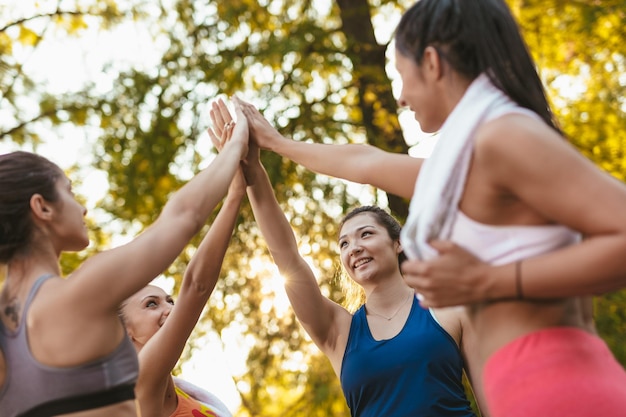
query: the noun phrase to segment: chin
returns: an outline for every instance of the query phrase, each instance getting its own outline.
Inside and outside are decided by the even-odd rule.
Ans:
[[[441,126],[441,125],[434,126],[430,126],[426,124],[420,124],[420,128],[422,131],[423,132],[427,134],[434,134],[438,132],[440,130]]]
[[[84,240],[79,242],[77,242],[73,245],[71,245],[71,247],[69,250],[77,252],[85,249],[89,246],[90,242],[89,239]]]
[[[418,123],[421,131],[428,134],[434,134],[438,132],[441,128],[443,124],[442,122],[440,123],[429,123],[425,121],[421,120],[419,120],[416,115],[415,119]]]

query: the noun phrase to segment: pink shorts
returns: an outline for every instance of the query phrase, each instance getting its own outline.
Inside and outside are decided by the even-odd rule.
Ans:
[[[560,327],[537,331],[516,339],[499,350],[489,358],[484,369],[483,380],[487,405],[491,417],[550,417],[554,416],[573,417],[626,417],[626,371],[616,360],[602,339],[580,329],[568,327]]]

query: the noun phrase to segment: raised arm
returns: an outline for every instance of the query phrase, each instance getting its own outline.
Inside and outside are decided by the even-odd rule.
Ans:
[[[245,164],[245,175],[249,185],[247,191],[248,197],[257,222],[266,241],[274,261],[285,279],[285,286],[288,297],[298,319],[317,346],[328,356],[335,367],[340,362],[345,344],[338,348],[338,330],[343,326],[349,328],[351,315],[342,307],[323,296],[312,270],[299,253],[296,240],[292,229],[276,199],[268,176],[259,159],[259,148],[252,143]],[[215,113],[221,115],[216,124],[227,123],[230,116],[224,102],[218,102],[219,110]]]
[[[68,284],[74,288],[68,292],[72,302],[79,304],[82,312],[116,312],[119,305],[127,298],[142,288],[168,267],[205,223],[208,217],[225,195],[242,159],[247,152],[248,131],[246,118],[242,116],[234,128],[232,138],[209,165],[171,196],[156,221],[131,242],[111,250],[93,256],[87,261],[68,278]]]
[[[277,153],[301,165],[314,172],[363,184],[369,184],[388,192],[409,199],[413,193],[416,180],[422,163],[422,159],[412,157],[406,154],[387,152],[371,145],[355,144],[335,145],[298,141],[285,138],[274,128],[270,124],[254,106],[241,100],[237,100],[248,120],[251,136],[260,147]],[[401,182],[397,173],[401,173]]]
[[[216,218],[191,260],[185,271],[176,304],[164,324],[142,349],[139,354],[140,368],[140,375],[137,389],[140,394],[139,399],[152,398],[162,401],[155,393],[163,387],[180,357],[189,337],[195,326],[206,303],[216,284],[236,221],[241,201],[245,193],[245,182],[240,170],[235,176],[223,205]]]
[[[248,196],[257,222],[266,241],[271,254],[281,274],[284,278],[286,292],[296,315],[307,332],[322,351],[330,357],[334,364],[333,358],[337,353],[337,339],[339,330],[349,328],[351,316],[345,309],[323,296],[320,291],[319,286],[311,269],[299,253],[293,231],[276,200],[272,187],[266,172],[260,162],[247,166],[253,173],[255,180],[255,185],[248,187]],[[339,351],[344,352],[342,347]]]

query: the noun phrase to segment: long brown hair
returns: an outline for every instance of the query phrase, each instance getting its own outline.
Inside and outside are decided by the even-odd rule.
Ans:
[[[429,46],[435,47],[442,59],[446,60],[455,71],[472,80],[485,72],[492,83],[518,104],[536,113],[550,126],[560,132],[557,122],[547,100],[545,90],[518,26],[507,4],[502,0],[419,0],[404,13],[396,29],[395,36],[395,47],[397,51],[417,64],[421,64],[425,48]]]
[[[32,239],[34,226],[30,213],[30,199],[35,194],[39,194],[48,201],[53,202],[59,198],[56,186],[57,181],[62,177],[63,172],[57,165],[45,158],[33,153],[22,151],[0,155],[0,262],[5,263],[9,261],[17,254],[27,252]]]

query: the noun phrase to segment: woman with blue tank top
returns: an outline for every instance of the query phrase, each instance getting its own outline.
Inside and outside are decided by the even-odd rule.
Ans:
[[[474,341],[466,327],[467,319],[463,308],[431,310],[421,308],[412,289],[405,284],[399,267],[404,257],[399,239],[400,226],[396,220],[381,208],[368,206],[355,209],[342,221],[339,242],[341,262],[350,277],[364,289],[366,303],[354,314],[322,295],[314,273],[299,253],[294,234],[277,201],[267,174],[259,159],[259,152],[251,141],[245,173],[248,183],[248,197],[257,222],[275,262],[285,280],[286,293],[298,319],[314,342],[328,358],[341,383],[352,417],[471,417],[475,415],[466,396],[462,380],[464,368],[464,352],[472,348]],[[221,103],[224,121],[230,120],[227,108]],[[235,104],[238,108],[244,104],[236,99]]]
[[[84,219],[87,210],[74,197],[70,181],[60,167],[40,155],[21,151],[0,155],[0,263],[6,265],[0,299],[0,416],[5,417],[46,417],[76,413],[86,417],[135,417],[140,415],[136,405],[134,388],[138,377],[137,354],[116,312],[121,302],[143,287],[167,268],[200,229],[225,194],[247,150],[247,125],[243,116],[235,127],[232,138],[213,162],[177,191],[166,204],[156,221],[134,240],[122,246],[93,255],[71,274],[63,278],[59,258],[62,252],[82,250],[90,243]]]

